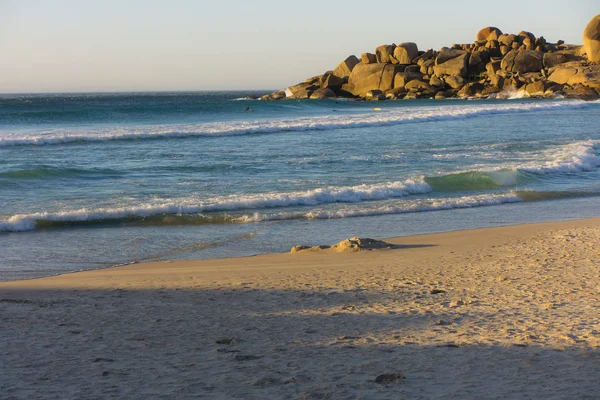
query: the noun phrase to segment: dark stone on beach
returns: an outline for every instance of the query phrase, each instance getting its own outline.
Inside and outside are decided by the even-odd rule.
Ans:
[[[93,363],[100,362],[112,362],[116,361],[114,359],[98,357],[99,358],[94,359]]]
[[[242,351],[235,349],[224,348],[220,348],[216,350],[218,351],[216,352],[221,353],[239,353]]]
[[[402,374],[394,373],[386,373],[388,374],[383,374],[378,376],[375,378],[375,382],[379,384],[386,384],[384,385],[390,384],[397,383],[406,378]]]
[[[437,294],[446,293],[446,291],[441,289],[432,289],[430,292],[430,294]]]
[[[235,362],[236,361],[249,361],[261,359],[264,356],[247,355],[243,355],[239,354],[234,357]]]
[[[269,386],[274,384],[277,383],[277,380],[273,378],[266,377],[256,381],[253,385],[256,386]]]
[[[440,321],[436,322],[436,325],[441,326],[447,326],[452,325],[452,323],[448,321],[444,320],[438,320]]]
[[[235,338],[230,337],[227,337],[217,340],[216,341],[217,344],[226,345],[234,345],[237,343]]]
[[[453,343],[446,343],[448,344],[439,345],[436,347],[443,348],[443,347],[450,348],[460,348],[460,345]]]

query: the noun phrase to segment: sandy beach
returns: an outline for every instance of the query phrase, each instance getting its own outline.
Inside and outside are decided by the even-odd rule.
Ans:
[[[388,239],[394,249],[353,252],[326,250],[215,260],[154,262],[64,275],[40,279],[0,283],[0,399],[145,399],[149,398],[266,399],[429,399],[433,398],[514,399],[600,399],[600,218],[483,229]]]

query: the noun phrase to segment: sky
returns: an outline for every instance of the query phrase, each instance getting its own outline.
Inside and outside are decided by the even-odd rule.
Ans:
[[[377,45],[413,41],[423,50],[436,49],[456,43],[472,43],[479,29],[493,25],[508,33],[528,30],[553,42],[561,39],[573,44],[581,44],[585,26],[600,10],[600,0],[557,1],[553,0],[505,0],[500,2],[461,0],[448,1],[356,0],[304,0],[300,1],[278,0],[163,0],[0,0],[0,93],[59,92],[203,90],[247,90],[280,89],[333,69],[349,55],[373,52]]]

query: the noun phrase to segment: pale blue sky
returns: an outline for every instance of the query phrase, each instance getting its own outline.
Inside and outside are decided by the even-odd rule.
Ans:
[[[343,1],[231,0],[212,1],[172,0],[167,1],[137,0],[0,0],[0,92],[115,91],[146,90],[278,89],[333,68],[348,55],[372,51],[380,44],[413,40],[423,49],[473,41],[478,30],[487,25],[497,26],[505,32],[515,33],[525,29],[554,41],[562,39],[569,43],[580,44],[583,30],[591,18],[600,13],[600,0],[547,1],[535,0],[520,1],[504,0],[499,2],[460,0],[453,1],[347,0]]]

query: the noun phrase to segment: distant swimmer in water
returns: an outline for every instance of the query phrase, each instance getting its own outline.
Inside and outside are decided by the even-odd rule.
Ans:
[[[253,110],[249,107],[251,106],[245,106],[244,109],[244,111],[248,112]]]

